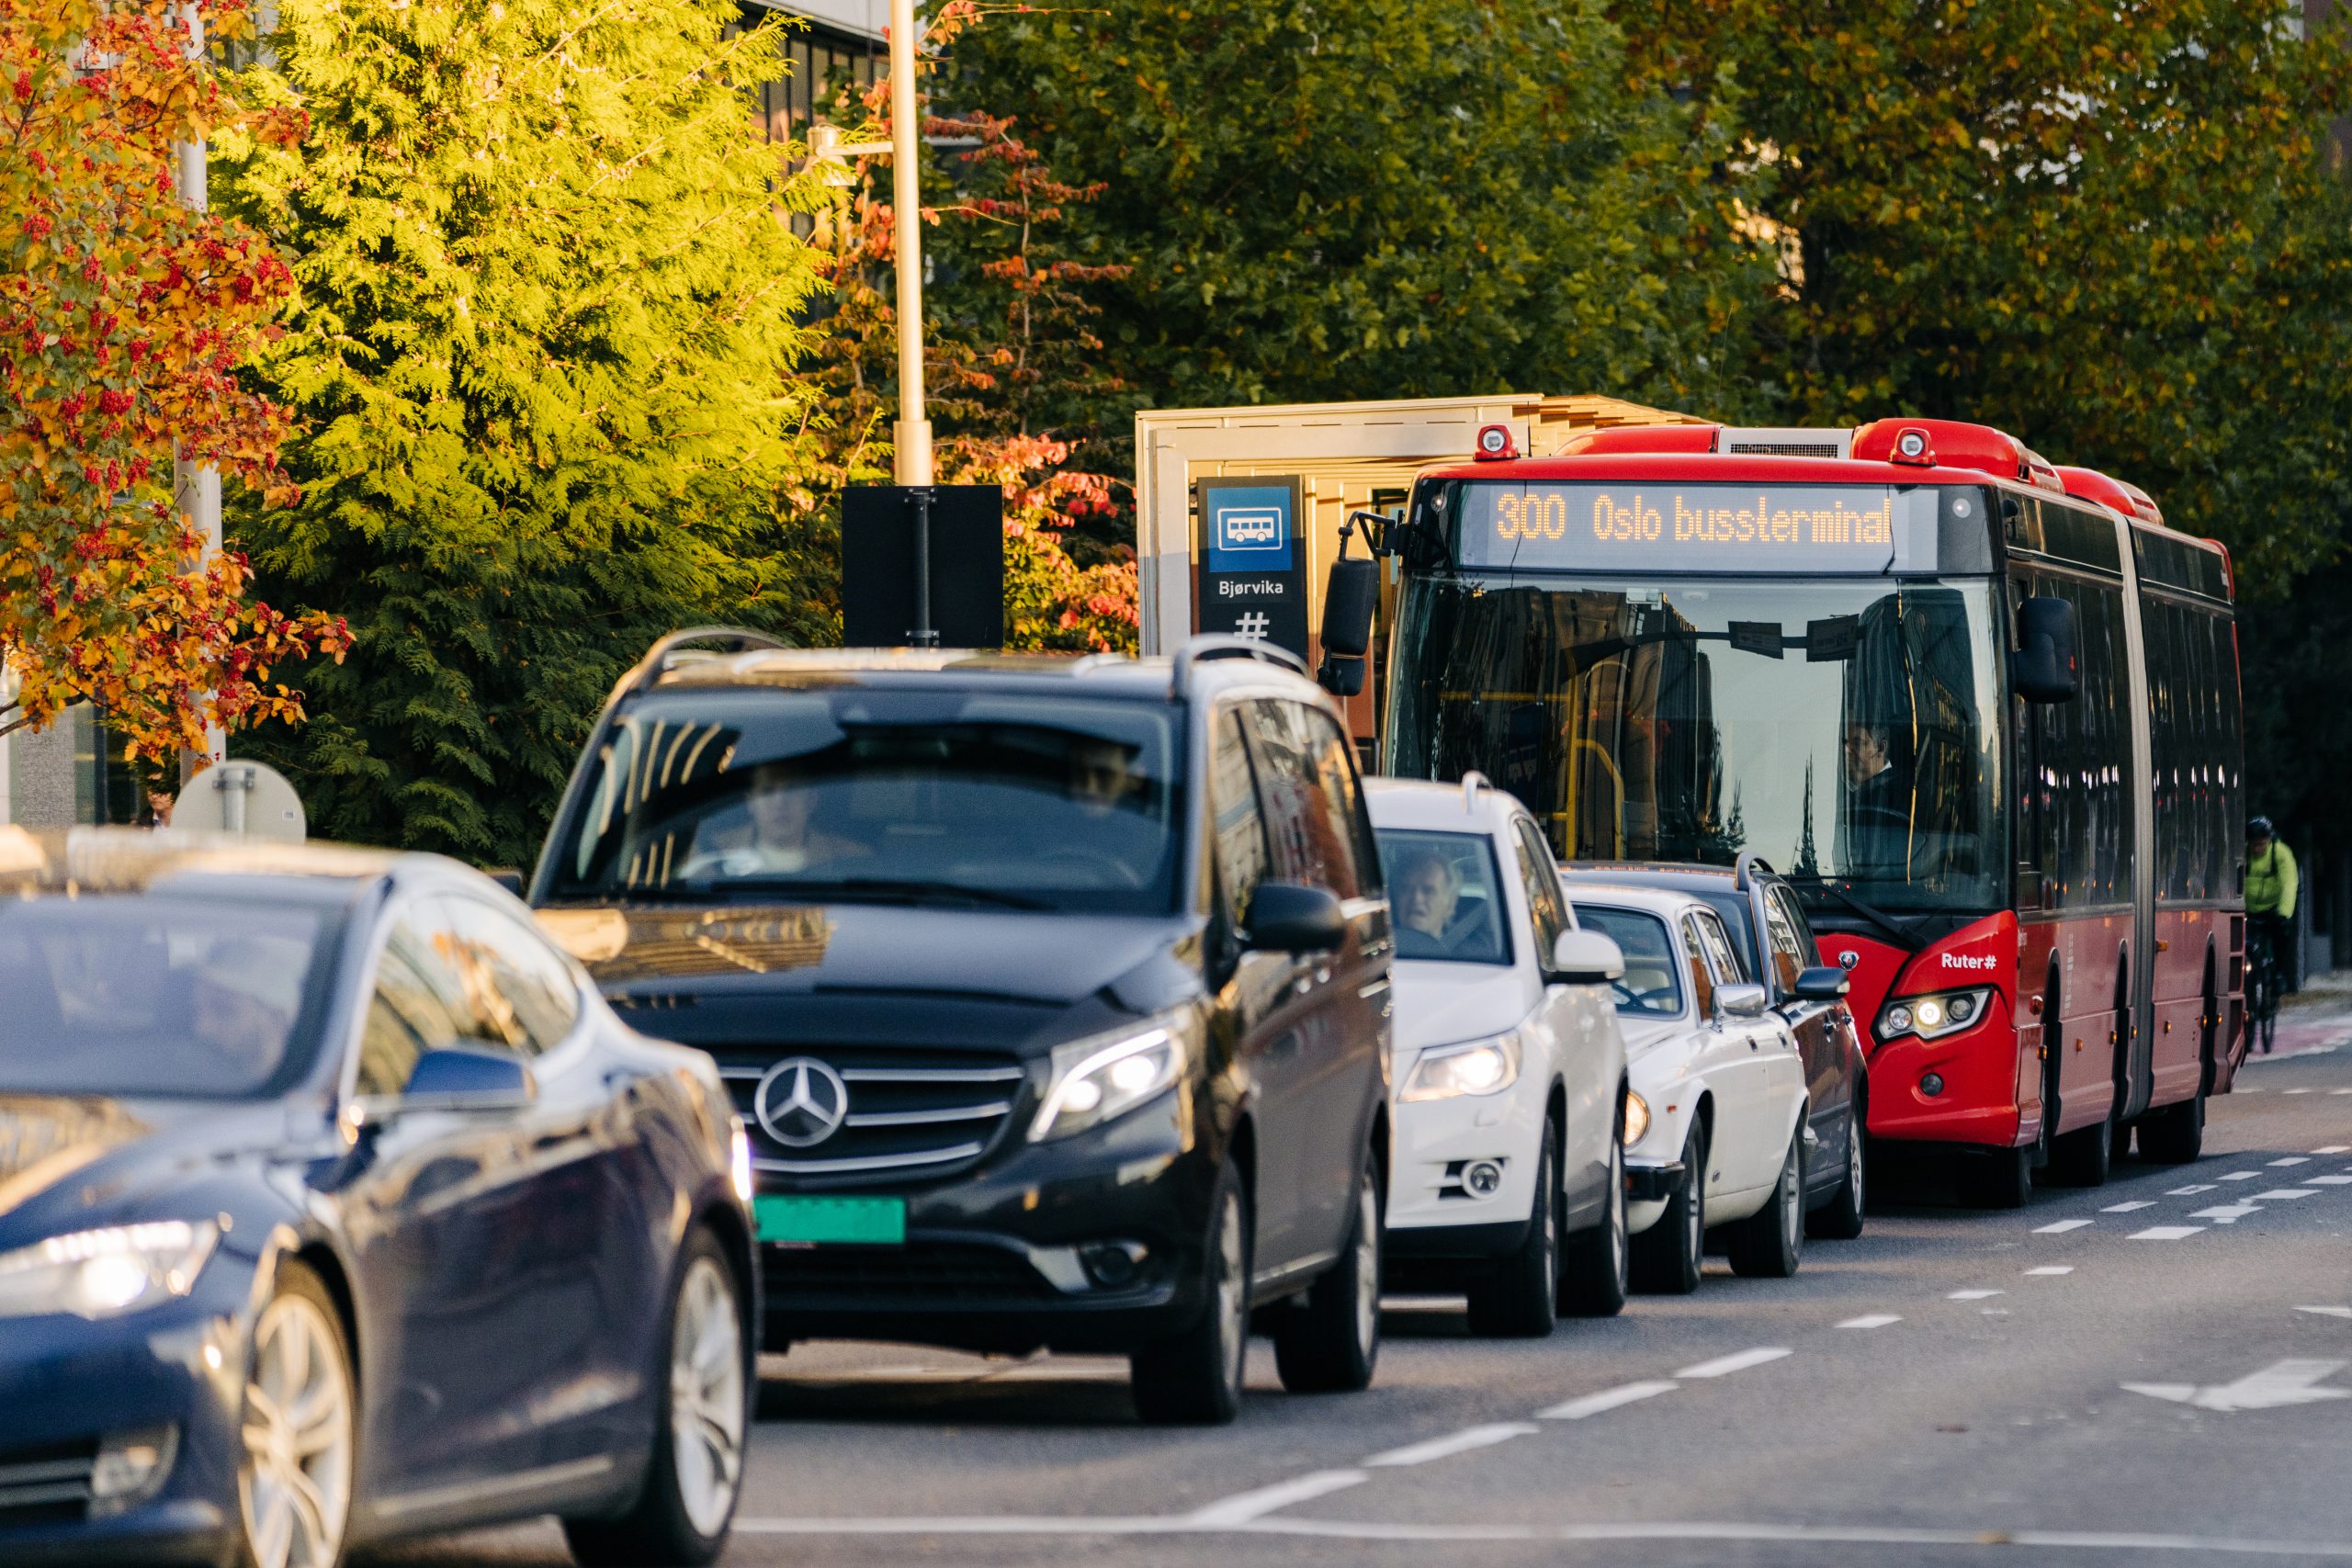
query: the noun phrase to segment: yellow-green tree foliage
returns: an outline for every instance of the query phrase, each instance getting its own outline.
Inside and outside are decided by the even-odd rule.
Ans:
[[[279,0],[274,68],[311,121],[299,147],[232,146],[216,178],[225,198],[288,255],[302,294],[261,380],[302,423],[284,458],[304,492],[298,508],[236,519],[265,577],[347,615],[359,640],[348,664],[311,676],[315,722],[271,749],[300,782],[324,832],[526,863],[595,711],[616,676],[662,631],[717,618],[828,641],[832,613],[806,590],[832,569],[795,516],[791,490],[810,452],[808,393],[792,378],[817,273],[789,219],[805,190],[752,125],[745,89],[784,69],[771,29],[728,36],[741,17],[729,0],[409,0],[404,5]]]

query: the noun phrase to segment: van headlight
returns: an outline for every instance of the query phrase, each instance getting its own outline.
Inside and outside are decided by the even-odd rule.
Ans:
[[[1190,1055],[1184,1040],[1173,1024],[1092,1037],[1054,1048],[1050,1084],[1028,1131],[1030,1142],[1063,1137],[1108,1122],[1148,1101],[1173,1086],[1182,1077]]]
[[[1520,1071],[1521,1047],[1516,1031],[1484,1039],[1425,1049],[1417,1058],[1399,1095],[1400,1101],[1412,1102],[1496,1094],[1514,1084]]]
[[[0,1255],[0,1319],[67,1313],[92,1320],[124,1314],[171,1298],[187,1294],[217,1243],[219,1232],[213,1224],[167,1221],[70,1233]]]

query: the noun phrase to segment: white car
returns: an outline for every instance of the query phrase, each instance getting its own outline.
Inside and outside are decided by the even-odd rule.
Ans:
[[[1573,900],[1578,921],[1617,942],[1626,967],[1614,993],[1626,1040],[1630,1089],[1625,1135],[1634,1284],[1644,1290],[1679,1294],[1697,1288],[1708,1230],[1722,1231],[1732,1267],[1740,1275],[1782,1277],[1795,1273],[1803,1248],[1809,1132],[1804,1071],[1797,1040],[1786,1021],[1770,1010],[1767,989],[1749,982],[1717,913],[1695,896],[1659,887],[1600,886],[1579,882]]]
[[[1622,1127],[1626,1081],[1624,1047],[1611,988],[1623,964],[1608,938],[1577,928],[1549,850],[1525,807],[1473,773],[1460,785],[1367,779],[1366,797],[1389,887],[1394,930],[1394,1147],[1386,1216],[1387,1277],[1400,1289],[1466,1292],[1474,1332],[1530,1337],[1550,1333],[1559,1311],[1606,1316],[1620,1311],[1628,1290],[1629,1252]]]

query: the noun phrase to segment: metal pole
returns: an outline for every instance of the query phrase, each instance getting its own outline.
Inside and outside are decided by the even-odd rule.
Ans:
[[[190,518],[201,541],[198,566],[209,562],[219,552],[222,544],[220,476],[216,467],[175,459],[174,474],[174,504],[176,512]],[[207,145],[202,140],[176,144],[176,189],[184,204],[196,212],[205,211],[209,205]],[[217,726],[207,725],[203,754],[183,750],[180,770],[183,784],[203,767],[225,759],[225,737]],[[204,35],[198,0],[189,0],[184,8],[188,27],[188,57],[193,60],[202,56]]]
[[[922,487],[933,483],[931,426],[926,415],[923,386],[920,170],[921,128],[918,117],[916,66],[919,41],[913,0],[891,0],[890,48],[893,186],[897,235],[896,266],[900,406],[894,434],[896,479],[899,485]]]
[[[910,645],[918,648],[936,648],[941,637],[933,621],[931,562],[931,510],[933,491],[927,486],[910,490],[908,494],[912,514],[915,585],[915,626],[910,631]]]

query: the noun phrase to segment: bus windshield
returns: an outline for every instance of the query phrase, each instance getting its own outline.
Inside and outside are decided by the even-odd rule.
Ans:
[[[1396,615],[1384,772],[1450,780],[1475,767],[1528,805],[1566,860],[1661,859],[1729,864],[1749,850],[1797,881],[1834,879],[1875,908],[1918,911],[2001,908],[2007,896],[1993,585],[1988,580],[1688,579],[1668,584],[1580,578],[1550,581],[1408,577]]]

